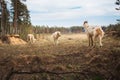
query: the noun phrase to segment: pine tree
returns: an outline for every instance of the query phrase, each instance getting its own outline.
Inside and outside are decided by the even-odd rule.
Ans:
[[[0,29],[1,35],[3,35],[7,34],[8,30],[9,20],[9,12],[7,8],[7,4],[6,4],[5,0],[1,0],[0,2],[1,6],[1,20],[0,25],[1,23]]]
[[[14,30],[13,31],[14,33],[18,33],[19,30],[20,32],[20,26],[24,24],[25,25],[30,25],[31,23],[30,24],[30,19],[29,12],[26,5],[19,0],[11,0],[12,4],[10,5],[12,5],[12,9],[11,10],[13,14],[13,24]],[[22,0],[24,1],[26,0]]]

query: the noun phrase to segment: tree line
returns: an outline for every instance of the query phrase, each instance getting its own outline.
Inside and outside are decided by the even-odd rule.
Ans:
[[[33,29],[33,33],[37,34],[46,33],[52,33],[56,31],[59,31],[63,33],[79,33],[84,31],[83,27],[81,26],[76,26],[66,27],[62,27],[58,26],[60,27],[56,26],[51,27],[47,26],[43,26],[45,25],[41,26],[34,26]]]

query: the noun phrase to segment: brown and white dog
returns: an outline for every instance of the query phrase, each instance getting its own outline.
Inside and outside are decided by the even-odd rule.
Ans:
[[[103,36],[104,38],[104,32],[101,27],[95,26],[97,27],[93,27],[89,26],[87,21],[84,21],[83,25],[87,34],[89,42],[89,46],[93,46],[93,44],[94,42],[96,46],[96,40],[98,37],[99,41],[100,46],[103,46],[102,41]]]

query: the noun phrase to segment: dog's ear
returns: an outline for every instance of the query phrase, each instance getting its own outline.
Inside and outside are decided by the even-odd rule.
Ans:
[[[57,34],[58,35],[59,35],[58,31]]]
[[[84,25],[86,23],[88,23],[88,21],[84,21]]]
[[[59,37],[61,35],[59,31],[57,34]]]

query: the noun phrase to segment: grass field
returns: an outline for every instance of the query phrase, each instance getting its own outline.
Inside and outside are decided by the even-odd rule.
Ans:
[[[120,39],[105,36],[103,40],[103,47],[99,47],[99,44],[95,47],[88,47],[87,35],[83,34],[63,34],[59,39],[59,43],[58,45],[54,45],[51,35],[46,35],[45,34],[44,39],[38,39],[35,43],[31,44],[21,45],[7,45],[9,44],[0,45],[0,70],[1,68],[0,75],[0,79],[3,80],[119,80],[120,78],[119,76],[120,72]]]

